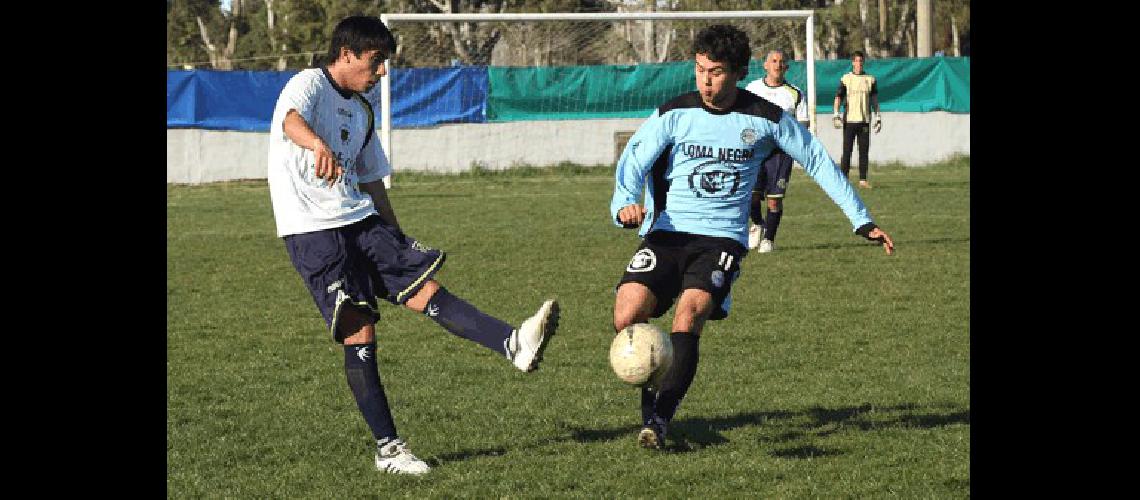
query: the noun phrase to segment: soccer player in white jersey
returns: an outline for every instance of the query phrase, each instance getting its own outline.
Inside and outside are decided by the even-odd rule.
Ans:
[[[327,66],[303,70],[288,81],[278,99],[271,123],[268,177],[277,232],[324,319],[334,341],[343,345],[346,380],[360,410],[376,441],[375,467],[384,472],[422,474],[431,468],[413,454],[398,435],[376,363],[375,324],[378,320],[377,298],[426,315],[451,333],[478,343],[505,357],[525,373],[537,368],[544,349],[558,322],[558,303],[548,300],[517,328],[484,313],[452,294],[433,278],[445,260],[445,254],[403,234],[381,180],[391,169],[375,135],[373,109],[362,95],[386,72],[384,61],[395,51],[396,43],[390,31],[377,17],[351,16],[337,23],[330,43]]]
[[[753,192],[751,204],[751,225],[749,230],[748,247],[762,253],[772,252],[775,248],[774,242],[783,213],[783,202],[792,171],[793,159],[777,147],[764,162],[758,181]],[[765,77],[749,83],[745,89],[775,104],[788,113],[794,113],[796,120],[806,127],[809,123],[805,95],[799,88],[787,82],[784,78],[788,68],[785,53],[780,50],[770,50],[765,58],[764,67],[766,71]],[[767,215],[763,215],[763,203],[766,198]]]
[[[715,24],[698,33],[694,45],[697,91],[683,94],[663,104],[632,136],[619,159],[609,213],[613,224],[629,228],[639,227],[642,239],[617,286],[614,310],[614,331],[664,315],[677,302],[672,323],[673,362],[658,387],[641,388],[641,429],[637,438],[640,446],[660,449],[664,445],[668,425],[696,375],[701,335],[705,321],[726,319],[731,305],[730,289],[748,252],[746,247],[751,196],[762,162],[776,147],[788,153],[840,208],[859,236],[881,243],[889,256],[895,248],[890,237],[874,223],[868,211],[819,141],[790,113],[736,85],[746,74],[750,53],[748,36],[736,27]]]

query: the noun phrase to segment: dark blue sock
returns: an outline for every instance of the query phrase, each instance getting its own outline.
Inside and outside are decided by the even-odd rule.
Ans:
[[[657,396],[657,391],[652,391],[646,386],[642,386],[640,390],[641,392],[641,408],[642,424],[644,425],[648,423],[654,415],[654,408]]]
[[[681,401],[685,395],[695,376],[699,357],[699,336],[683,332],[673,332],[670,337],[673,345],[673,362],[661,385],[660,392],[655,407],[655,412],[667,422],[671,421]]]
[[[513,332],[514,327],[498,319],[484,313],[465,301],[453,295],[442,287],[433,295],[423,313],[431,318],[452,334],[478,343],[505,356],[507,352],[505,345],[506,341]]]
[[[765,198],[760,198],[759,201],[753,201],[751,205],[750,214],[750,219],[754,225],[764,227],[763,209],[764,205],[763,200]]]
[[[775,240],[775,236],[782,217],[782,211],[773,211],[769,210],[766,219],[766,230],[764,238],[773,241]]]
[[[379,377],[376,359],[376,343],[357,345],[344,345],[345,359],[344,366],[348,383],[359,409],[372,432],[375,439],[379,442],[398,438],[384,389]]]

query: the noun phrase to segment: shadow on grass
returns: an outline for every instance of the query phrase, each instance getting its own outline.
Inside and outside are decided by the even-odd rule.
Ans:
[[[789,251],[794,250],[831,250],[869,246],[880,246],[880,243],[866,240],[841,243],[824,243],[811,245],[781,244],[780,249]],[[893,237],[896,248],[917,246],[936,245],[950,243],[970,243],[970,238],[938,238],[919,240],[900,240]]]
[[[769,455],[776,458],[801,459],[843,455],[846,451],[819,447],[815,444],[798,442],[805,439],[822,438],[841,432],[870,431],[885,429],[925,429],[970,423],[969,410],[947,403],[922,406],[910,403],[889,406],[865,405],[835,408],[814,407],[798,411],[762,411],[715,417],[679,418],[673,421],[669,429],[666,450],[677,453],[691,452],[730,442],[722,432],[737,428],[763,426],[772,429],[773,435],[759,438],[764,442],[778,446],[790,446],[769,451]],[[584,443],[600,442],[621,439],[633,443],[640,426],[628,426],[600,429],[586,429],[565,424],[570,433],[522,444],[518,448],[527,449],[568,440]],[[502,447],[477,450],[466,450],[442,455],[426,460],[432,467],[448,461],[455,461],[478,457],[503,455],[511,450]]]
[[[424,461],[434,468],[445,462],[452,461],[459,461],[477,457],[492,456],[499,456],[505,454],[508,450],[502,447],[497,447],[488,449],[468,451],[467,450],[438,455],[432,458],[425,458]]]
[[[397,199],[404,198],[433,198],[431,199],[440,198],[473,198],[474,194],[460,194],[438,193],[432,192],[434,193],[404,193],[392,194],[391,198]]]
[[[927,429],[958,424],[970,424],[969,411],[949,404],[922,406],[910,403],[890,406],[878,406],[867,403],[859,406],[835,408],[815,407],[799,411],[782,411],[750,412],[718,417],[677,418],[670,427],[667,451],[688,452],[729,442],[722,432],[733,429],[752,426],[768,426],[778,433],[760,440],[778,445],[789,444],[807,438],[822,438],[838,432],[865,431],[893,428]],[[592,442],[619,439],[632,440],[641,427],[625,427],[599,430],[572,429],[571,439],[580,442]],[[840,455],[843,451],[825,449],[809,444],[798,443],[794,447],[770,451],[770,455],[780,458],[805,458]]]
[[[922,429],[970,423],[970,411],[949,403],[940,403],[923,406],[912,402],[881,407],[868,402],[854,407],[830,408],[817,407],[798,411],[754,411],[721,417],[678,418],[670,425],[666,451],[677,453],[692,452],[729,442],[723,433],[735,428],[764,426],[772,429],[773,436],[760,437],[760,441],[773,444],[775,449],[767,452],[773,458],[800,459],[841,456],[846,450],[822,448],[818,444],[802,442],[843,432],[862,431],[877,431],[890,428],[913,428]],[[586,443],[619,440],[626,440],[632,445],[641,426],[630,426],[590,429],[567,425],[569,435],[562,434],[530,442],[521,443],[511,448],[530,448],[567,441]],[[424,459],[430,466],[437,467],[446,462],[483,457],[500,457],[512,450],[503,446],[479,450],[463,450]]]

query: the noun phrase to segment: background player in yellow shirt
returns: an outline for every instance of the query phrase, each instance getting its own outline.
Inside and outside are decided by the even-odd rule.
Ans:
[[[852,71],[842,75],[833,106],[833,126],[843,129],[843,152],[841,157],[840,168],[844,175],[848,176],[853,143],[857,139],[859,143],[859,186],[863,188],[871,188],[867,178],[869,159],[869,128],[873,128],[877,134],[881,129],[881,117],[877,95],[876,77],[863,72],[865,57],[863,51],[855,51],[852,56]],[[846,100],[846,112],[841,115],[840,106]]]

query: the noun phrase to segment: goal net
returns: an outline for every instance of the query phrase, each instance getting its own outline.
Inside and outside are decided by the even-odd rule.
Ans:
[[[788,11],[656,12],[531,14],[388,14],[381,17],[397,37],[398,49],[388,61],[389,72],[370,96],[378,105],[378,122],[382,143],[396,172],[403,170],[455,172],[477,168],[502,169],[525,165],[545,166],[569,163],[584,165],[614,164],[627,139],[658,106],[681,93],[695,90],[692,43],[700,29],[715,24],[732,24],[749,35],[753,58],[741,87],[764,76],[763,60],[768,50],[783,49],[789,60],[788,82],[805,90],[814,131],[815,84],[812,10]]]

